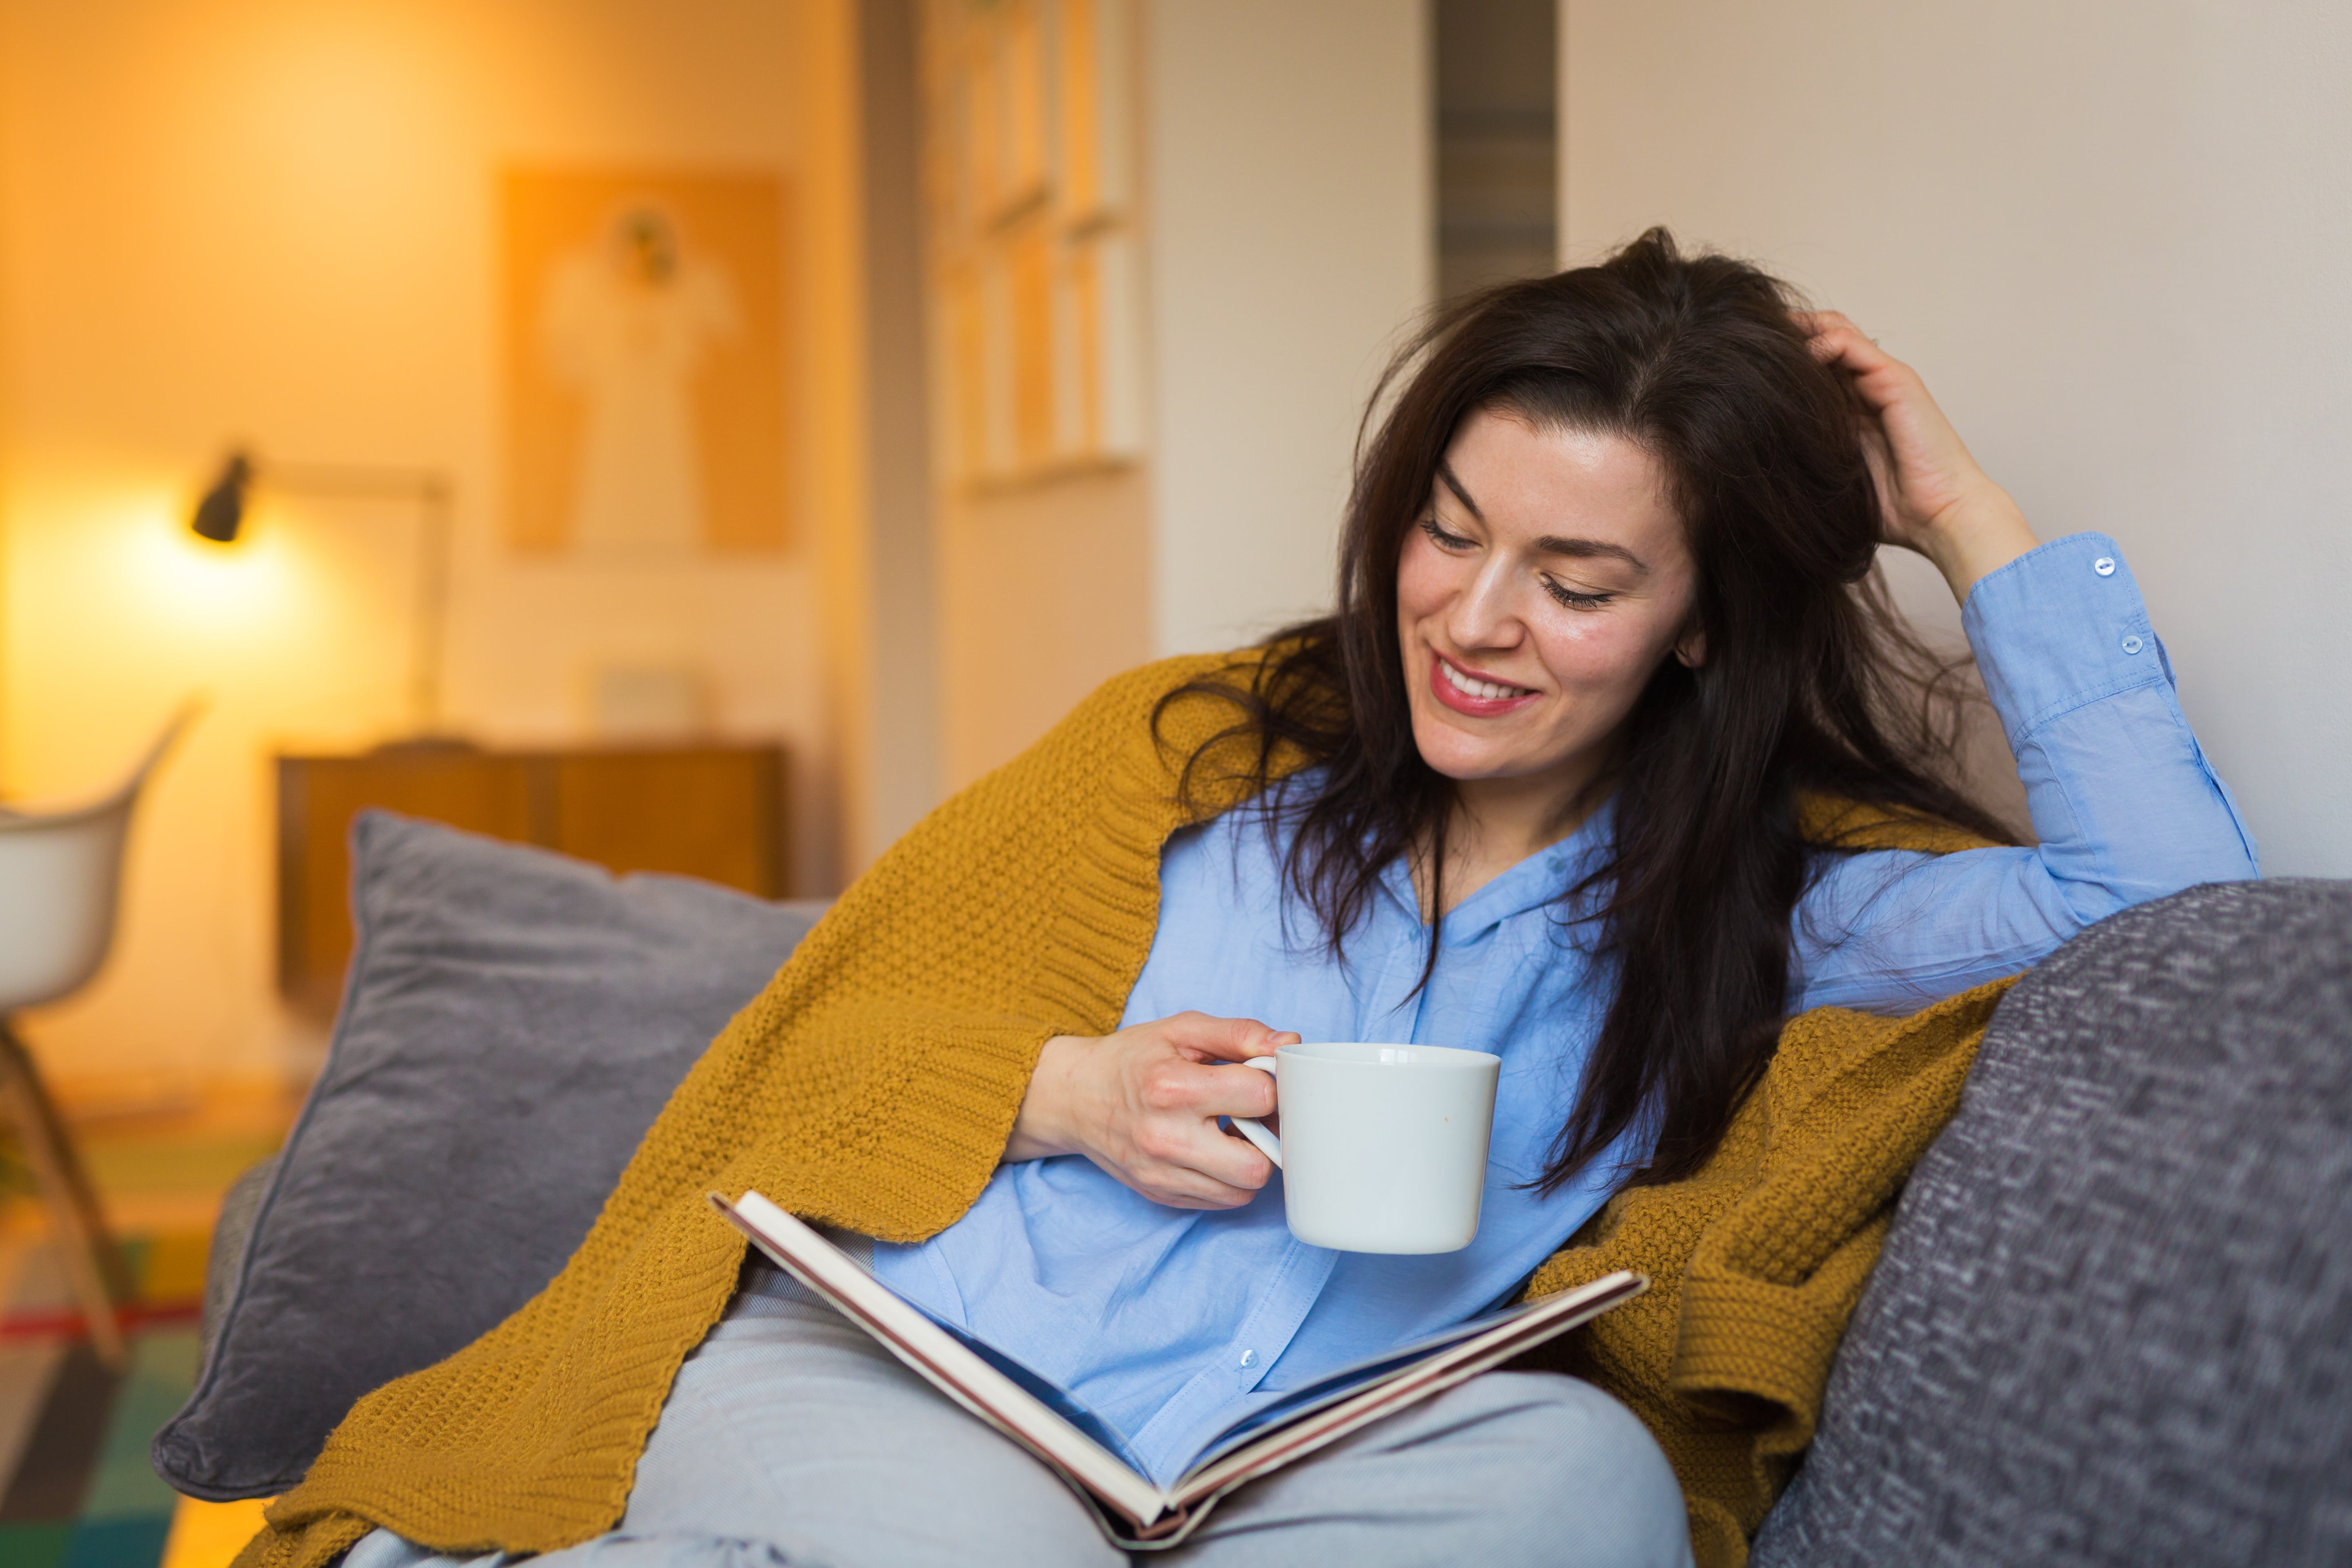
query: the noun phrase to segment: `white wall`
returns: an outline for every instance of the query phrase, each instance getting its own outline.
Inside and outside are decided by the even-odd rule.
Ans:
[[[2269,874],[2352,875],[2352,9],[2336,1],[1980,0],[1896,6],[1860,0],[1564,0],[1563,245],[1577,261],[1653,224],[1759,258],[1855,319],[1922,371],[1989,470],[2016,495],[2044,538],[2098,528],[2122,542],[2172,656],[2189,719],[2253,824]],[[1906,602],[1933,605],[1931,578],[1906,574]]]
[[[1433,277],[1428,57],[1424,0],[1156,0],[1146,6],[1144,50],[1151,342],[1154,643],[1162,653],[1229,647],[1330,603],[1336,538],[1360,407],[1398,333],[1428,301]]]

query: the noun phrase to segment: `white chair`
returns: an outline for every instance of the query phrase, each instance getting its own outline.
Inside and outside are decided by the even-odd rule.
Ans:
[[[68,1273],[100,1360],[119,1369],[127,1359],[114,1302],[131,1295],[128,1273],[72,1142],[10,1016],[21,1009],[61,999],[85,985],[103,963],[113,938],[125,842],[132,811],[151,774],[198,711],[192,702],[171,720],[126,782],[93,805],[35,815],[0,807],[0,1102],[17,1129],[59,1237]]]

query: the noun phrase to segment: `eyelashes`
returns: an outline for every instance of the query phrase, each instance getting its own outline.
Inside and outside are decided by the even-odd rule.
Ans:
[[[1539,579],[1549,595],[1565,607],[1577,610],[1592,610],[1603,607],[1617,596],[1608,592],[1591,593],[1579,592],[1566,589],[1547,576]]]
[[[1612,592],[1581,592],[1566,588],[1549,576],[1538,574],[1538,580],[1547,595],[1565,608],[1581,611],[1597,610],[1612,603],[1618,595]],[[1471,547],[1475,541],[1446,530],[1432,516],[1420,521],[1418,527],[1439,548],[1452,554]]]
[[[1438,547],[1450,551],[1466,547],[1474,542],[1447,531],[1433,517],[1420,521],[1419,527]]]

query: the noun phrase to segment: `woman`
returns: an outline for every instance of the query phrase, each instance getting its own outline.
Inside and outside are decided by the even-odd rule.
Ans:
[[[992,1136],[992,1175],[931,1203],[922,1222],[881,1222],[825,1184],[848,1153],[802,1160],[785,1202],[876,1242],[876,1269],[898,1289],[1062,1382],[1163,1480],[1204,1436],[1306,1377],[1509,1299],[1612,1192],[1705,1166],[1794,1012],[1832,1004],[1892,1015],[2019,973],[2074,932],[2134,901],[2255,871],[2251,840],[2199,752],[2119,551],[2104,537],[2040,544],[1911,373],[1837,315],[1793,314],[1773,279],[1719,257],[1682,258],[1658,231],[1596,267],[1506,286],[1451,312],[1414,350],[1367,447],[1342,543],[1339,607],[1261,652],[1134,678],[1190,805],[1157,857],[1140,973],[1118,970],[1119,898],[1106,892],[1034,958],[1038,996],[1093,964],[1126,981],[1118,1028],[1027,1036],[986,1007],[939,999],[959,1052],[900,1077],[948,1128],[929,1155],[918,1139],[841,1110],[797,1124],[798,1145],[884,1149],[859,1187],[929,1182],[958,1142]],[[1112,1563],[1119,1557],[1044,1469],[902,1371],[782,1276],[755,1267],[671,1384],[665,1370],[612,1386],[667,1394],[614,1529],[572,1549],[581,1555],[677,1562]],[[1605,1394],[1573,1378],[1491,1373],[1257,1484],[1228,1501],[1175,1560],[1206,1564],[1306,1562],[1686,1563],[1691,1552],[1675,1476],[1643,1426]],[[1287,1236],[1269,1164],[1220,1121],[1275,1110],[1265,1076],[1231,1064],[1302,1037],[1405,1040],[1488,1049],[1504,1058],[1484,1217],[1467,1249],[1433,1258],[1339,1255]],[[1923,668],[1870,573],[1880,542],[1926,554],[1965,605],[1964,618],[2029,791],[2038,848],[1999,847],[2000,828],[1948,783],[1914,680]],[[352,1568],[390,1568],[436,1555],[403,1537],[480,1542],[351,1479],[358,1448],[331,1447],[298,1502],[346,1533],[382,1521]],[[684,1148],[712,1106],[793,1115],[747,1039],[799,1039],[751,1014],[721,1039],[647,1144]],[[1879,819],[1971,829],[1985,847],[1936,853],[1864,848],[1817,822],[1858,805]],[[646,1152],[541,1315],[572,1311],[622,1268],[602,1238],[649,1206],[632,1185]],[[893,856],[826,923],[848,932],[920,893]],[[780,975],[775,1010],[841,984],[850,938],[838,935]],[[362,1405],[355,1425],[474,1419],[445,1391]],[[1021,818],[1041,864],[1082,793]],[[972,798],[1045,791],[1043,765],[1017,764]],[[457,1360],[497,1361],[541,1302]],[[579,1538],[521,1527],[487,1537],[510,1546]]]

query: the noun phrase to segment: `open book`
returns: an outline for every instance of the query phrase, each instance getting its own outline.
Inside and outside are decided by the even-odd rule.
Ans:
[[[712,1193],[711,1204],[767,1255],[959,1405],[1023,1446],[1064,1479],[1091,1506],[1111,1542],[1127,1550],[1165,1549],[1182,1542],[1223,1498],[1245,1483],[1315,1451],[1386,1415],[1420,1403],[1637,1296],[1648,1287],[1644,1276],[1623,1272],[1465,1324],[1320,1376],[1215,1435],[1172,1485],[1163,1489],[1126,1461],[1118,1435],[1066,1393],[1002,1352],[901,1297],[817,1232],[754,1191],[733,1204]]]

